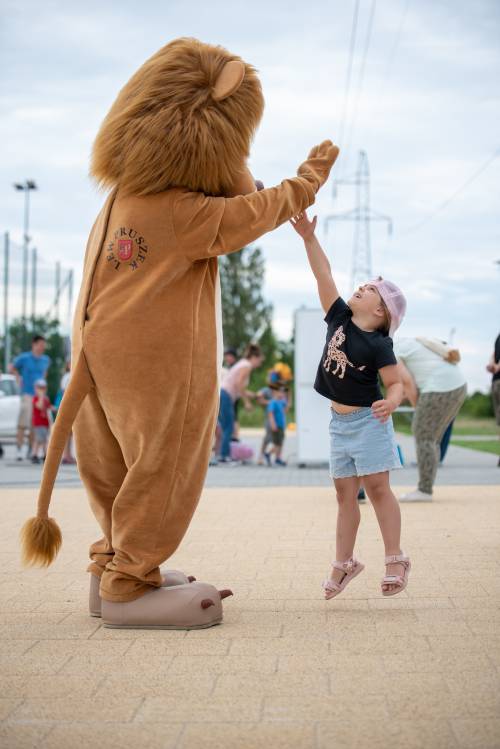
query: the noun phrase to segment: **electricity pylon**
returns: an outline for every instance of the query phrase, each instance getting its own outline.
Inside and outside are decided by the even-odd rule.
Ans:
[[[356,189],[356,207],[343,213],[329,214],[325,219],[325,233],[328,234],[328,226],[331,221],[355,221],[351,276],[351,288],[355,288],[360,284],[373,278],[370,231],[370,222],[375,221],[382,221],[387,223],[389,236],[392,232],[392,220],[389,216],[370,210],[370,175],[367,155],[365,151],[359,151],[356,173],[351,177],[334,181],[334,198],[336,194],[337,185],[342,184],[354,185]]]

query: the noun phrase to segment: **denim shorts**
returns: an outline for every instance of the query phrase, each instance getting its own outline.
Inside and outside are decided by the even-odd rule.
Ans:
[[[35,426],[33,429],[35,438],[37,442],[41,443],[45,443],[47,441],[49,432],[48,427],[42,426]]]
[[[330,476],[336,479],[367,475],[401,468],[401,463],[394,433],[392,418],[383,423],[377,420],[368,406],[347,414],[340,414],[332,409],[332,413],[329,430],[330,436]]]

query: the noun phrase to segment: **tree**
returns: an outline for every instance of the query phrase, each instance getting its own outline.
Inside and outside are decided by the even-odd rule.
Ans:
[[[279,360],[283,361],[293,367],[293,356],[294,346],[293,341],[279,341],[276,337],[272,325],[273,306],[263,298],[263,287],[265,276],[265,260],[260,248],[246,247],[242,251],[224,256],[220,260],[220,267],[224,340],[225,347],[234,348],[241,354],[248,343],[253,341],[259,344],[263,352],[265,359],[263,366],[252,373],[251,386],[255,390],[265,385],[268,370]]]
[[[225,347],[231,347],[241,351],[249,342],[261,339],[265,331],[271,327],[273,306],[265,301],[262,292],[265,273],[264,257],[260,248],[247,247],[239,252],[223,256],[220,261],[220,267],[224,340]]]
[[[264,387],[267,381],[268,370],[270,370],[277,359],[278,342],[271,324],[268,324],[257,342],[261,348],[264,356],[264,360],[263,364],[259,369],[253,370],[250,381],[250,386],[254,391]]]
[[[43,335],[47,340],[46,354],[51,358],[51,365],[48,372],[48,394],[53,403],[58,390],[66,360],[69,356],[69,350],[68,341],[59,334],[59,321],[37,316],[34,321],[29,320],[27,324],[20,318],[15,319],[9,327],[11,346],[12,360],[23,351],[30,350],[30,344],[33,334]],[[0,361],[3,362],[3,340],[0,350]]]

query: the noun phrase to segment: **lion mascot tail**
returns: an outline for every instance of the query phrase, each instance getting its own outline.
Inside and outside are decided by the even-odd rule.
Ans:
[[[38,500],[36,516],[26,521],[21,530],[22,561],[25,566],[49,566],[57,555],[62,543],[61,532],[55,520],[48,517],[48,512],[54,485],[66,442],[70,436],[73,424],[84,399],[93,387],[93,382],[82,351],[79,356],[69,384],[64,394],[53,428],[44,465]]]

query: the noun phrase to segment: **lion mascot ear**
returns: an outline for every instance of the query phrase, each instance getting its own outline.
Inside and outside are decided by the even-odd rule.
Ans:
[[[212,92],[212,98],[217,101],[222,101],[237,91],[241,84],[245,75],[245,66],[242,61],[232,60],[225,64],[217,79]]]
[[[212,98],[216,101],[223,101],[235,93],[240,87],[243,81],[245,74],[245,66],[242,61],[232,60],[225,64],[216,81],[212,91]],[[237,172],[234,177],[233,184],[226,191],[226,197],[233,197],[239,195],[247,195],[261,188],[260,183],[255,181],[250,171],[246,166],[243,169]]]

